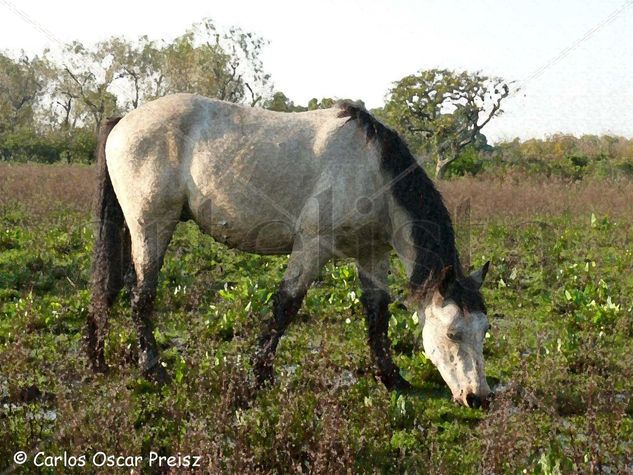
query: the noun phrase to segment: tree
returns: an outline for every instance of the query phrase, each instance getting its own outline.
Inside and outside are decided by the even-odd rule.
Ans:
[[[75,108],[77,116],[82,121],[89,120],[96,131],[104,118],[118,113],[117,96],[109,90],[117,74],[117,66],[113,61],[108,42],[101,42],[92,48],[88,48],[78,42],[73,42],[65,46],[63,61],[61,65],[58,80],[54,86],[53,95],[57,98],[57,102],[65,111],[64,123],[68,126],[71,109]]]
[[[293,101],[288,98],[283,92],[278,91],[273,94],[272,97],[263,102],[263,107],[272,111],[285,112],[300,112],[308,110],[308,108],[303,106],[295,105]]]
[[[184,92],[191,92],[232,102],[245,102],[253,106],[257,105],[268,95],[270,76],[264,72],[261,54],[265,41],[252,33],[245,32],[238,28],[231,28],[225,32],[219,32],[210,19],[205,19],[168,45],[163,50],[164,56],[161,69],[165,76],[165,87],[167,93]]]
[[[338,103],[343,102],[350,102],[360,107],[365,107],[365,103],[361,100],[343,99],[338,99],[326,97],[319,100],[316,98],[312,98],[308,103],[307,109],[310,110],[327,109],[333,107]]]
[[[502,78],[485,76],[479,73],[463,72],[459,73],[447,70],[433,69],[404,77],[390,90],[384,108],[376,112],[381,118],[401,132],[418,151],[424,151],[431,154],[436,164],[436,175],[439,179],[444,176],[447,166],[458,158],[461,151],[471,144],[485,143],[485,138],[481,131],[492,119],[502,113],[501,103],[509,94],[509,86]]]
[[[336,99],[330,98],[322,98],[320,101],[316,98],[312,98],[308,103],[308,110],[312,110],[323,109],[331,108],[337,102]]]
[[[359,106],[364,107],[364,102],[360,100],[325,98],[320,99],[314,98],[309,101],[307,106],[295,105],[293,101],[288,98],[284,93],[279,91],[274,93],[272,97],[264,102],[264,108],[277,111],[286,112],[296,112],[309,111],[333,108],[338,102],[351,102]]]
[[[114,37],[93,46],[86,46],[76,41],[65,46],[60,63],[52,79],[53,120],[67,128],[90,123],[96,129],[105,117],[136,108],[144,102],[171,93],[188,92],[233,102],[244,102],[253,106],[259,104],[269,93],[269,75],[264,72],[260,56],[265,42],[256,35],[234,28],[223,31],[218,31],[211,20],[207,19],[194,25],[182,35],[170,42],[152,40],[144,36],[135,41]]]
[[[18,127],[31,125],[34,121],[34,114],[36,106],[44,91],[46,83],[43,76],[45,61],[37,56],[32,59],[23,54],[15,60],[0,53],[0,132],[14,130]]]
[[[102,44],[102,48],[106,49],[112,56],[113,67],[116,69],[115,82],[117,89],[122,89],[126,96],[125,101],[126,109],[136,109],[142,101],[150,100],[164,95],[166,91],[165,84],[165,75],[163,71],[164,49],[160,44],[150,39],[146,36],[142,36],[135,42],[119,37],[113,37]],[[122,78],[124,84],[120,83]]]

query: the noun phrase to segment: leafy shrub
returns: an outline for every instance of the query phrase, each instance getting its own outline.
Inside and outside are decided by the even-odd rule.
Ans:
[[[85,129],[73,129],[69,131],[54,131],[46,133],[41,133],[28,128],[22,128],[0,135],[0,160],[19,162],[31,161],[45,163],[67,162],[72,163],[89,163],[94,161],[94,152],[96,145],[96,139],[92,131]]]
[[[446,175],[447,177],[451,177],[469,175],[476,175],[484,169],[484,161],[477,150],[473,147],[467,147],[460,153],[459,158],[447,166]]]

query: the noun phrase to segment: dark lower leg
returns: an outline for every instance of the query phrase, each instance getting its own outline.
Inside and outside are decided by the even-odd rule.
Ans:
[[[110,310],[120,289],[118,286],[113,289],[94,287],[87,323],[84,339],[85,347],[91,368],[96,372],[106,373],[108,369],[105,359],[104,349],[107,332],[107,323]]]
[[[388,305],[390,301],[389,294],[385,291],[380,289],[374,288],[370,285],[365,285],[361,301],[365,309],[368,334],[369,344],[375,364],[378,368],[380,378],[384,385],[389,389],[405,389],[411,386],[400,374],[399,369],[392,359],[391,350],[391,344],[388,334],[388,324],[390,316],[388,309]]]
[[[266,329],[260,338],[258,344],[258,348],[253,359],[253,365],[258,385],[262,385],[273,380],[273,360],[277,346],[281,337],[290,323],[299,311],[305,292],[298,295],[291,295],[286,289],[283,283],[279,290],[274,296],[273,313],[272,319],[268,323]]]
[[[104,323],[107,319],[107,315],[108,311],[107,307],[92,305],[88,318],[86,329],[86,333],[84,339],[85,347],[89,360],[90,365],[93,371],[103,373],[107,372],[108,368],[105,360],[104,345],[105,336],[106,332]]]
[[[153,333],[153,325],[150,317],[152,311],[155,298],[155,290],[146,288],[138,288],[133,292],[132,305],[132,315],[138,336],[139,346],[139,366],[142,372],[158,382],[166,382],[168,378],[165,368],[161,365],[159,358],[159,351]]]

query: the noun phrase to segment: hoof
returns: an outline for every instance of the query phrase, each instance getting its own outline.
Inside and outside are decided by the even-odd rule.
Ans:
[[[92,362],[91,365],[93,372],[99,374],[105,374],[109,373],[110,368],[109,367],[105,362],[106,361],[101,361],[99,362]]]
[[[399,391],[407,391],[412,389],[414,387],[408,381],[403,378],[401,378],[394,384],[393,389]]]
[[[93,373],[107,374],[109,370],[109,366],[107,365],[103,351],[97,351],[87,348],[86,351],[88,355],[89,365]]]
[[[274,375],[273,366],[266,361],[262,361],[260,360],[254,364],[255,383],[256,389],[261,389],[271,385],[274,383]]]
[[[274,380],[273,361],[273,355],[266,352],[257,352],[252,359],[253,370],[255,375],[255,383],[257,390],[273,384]]]
[[[170,382],[170,377],[165,367],[161,363],[159,357],[152,352],[148,352],[146,353],[141,353],[139,360],[139,367],[141,368],[143,376],[152,381],[160,385],[162,385]]]
[[[268,386],[273,385],[274,381],[274,375],[272,367],[266,367],[262,368],[255,368],[255,383],[257,389],[262,389]]]
[[[391,391],[395,390],[396,391],[404,391],[409,390],[413,387],[408,381],[398,374],[388,379],[383,379],[383,382],[386,388]]]
[[[143,371],[143,375],[148,379],[159,385],[165,385],[169,383],[171,379],[166,369],[159,363],[153,367]]]

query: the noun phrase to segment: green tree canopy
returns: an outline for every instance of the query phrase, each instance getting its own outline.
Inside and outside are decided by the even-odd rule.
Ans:
[[[268,99],[263,103],[263,107],[270,110],[281,112],[300,112],[308,110],[308,108],[300,105],[295,105],[293,101],[288,98],[283,92],[277,91]]]
[[[436,176],[442,178],[448,165],[459,157],[461,151],[469,145],[486,144],[485,138],[481,131],[492,119],[502,113],[501,103],[509,94],[509,86],[502,78],[485,76],[477,72],[455,72],[443,69],[432,69],[402,78],[389,92],[384,108],[376,112],[380,117],[399,131],[418,152],[425,152],[432,156],[436,165]]]
[[[145,36],[132,40],[114,37],[92,46],[76,42],[66,45],[59,59],[51,57],[49,62],[55,66],[55,73],[50,76],[52,108],[49,118],[51,122],[59,123],[64,127],[89,124],[95,129],[105,117],[138,107],[142,103],[170,93],[188,92],[229,101],[256,105],[269,95],[270,77],[264,70],[260,55],[266,42],[256,35],[234,28],[223,31],[218,30],[210,19],[205,19],[172,41],[152,40]]]
[[[0,53],[0,132],[11,130],[27,125],[32,125],[36,107],[45,90],[46,84],[44,71],[46,67],[46,61],[36,56],[32,59],[23,54],[15,59]]]
[[[104,119],[119,112],[116,93],[112,89],[112,84],[118,73],[116,64],[112,59],[108,41],[100,43],[93,48],[87,47],[79,42],[73,42],[65,46],[63,60],[59,68],[58,79],[55,84],[53,94],[63,99],[59,101],[62,108],[65,108],[65,124],[68,125],[68,119],[74,106],[75,116],[74,124],[78,120],[91,123],[95,131]],[[67,109],[62,101],[67,100]]]
[[[252,33],[245,32],[238,28],[233,28],[221,33],[210,19],[205,19],[172,42],[163,48],[163,60],[160,68],[165,78],[165,93],[186,92],[195,93],[232,102],[243,102],[254,106],[258,104],[268,95],[270,87],[270,77],[264,70],[260,55],[266,43],[263,39]]]

